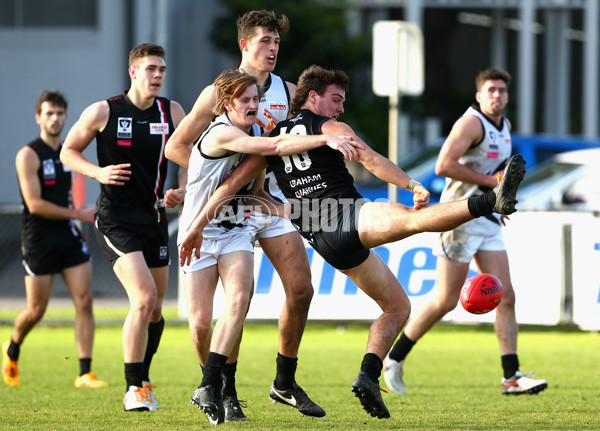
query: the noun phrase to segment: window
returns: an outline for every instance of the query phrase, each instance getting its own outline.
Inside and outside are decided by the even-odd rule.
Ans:
[[[54,28],[58,27],[83,28],[95,28],[97,25],[97,0],[0,0],[0,27],[27,28]]]

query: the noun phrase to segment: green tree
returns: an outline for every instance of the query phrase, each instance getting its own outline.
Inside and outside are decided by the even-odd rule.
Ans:
[[[281,35],[282,42],[275,72],[290,82],[295,82],[302,71],[313,63],[326,68],[343,70],[350,76],[351,84],[345,105],[345,112],[340,119],[351,125],[358,134],[371,146],[383,154],[387,154],[387,99],[374,96],[371,87],[372,46],[372,34],[349,35],[346,14],[350,7],[345,0],[223,0],[223,14],[213,23],[211,38],[216,47],[234,56],[240,57],[235,23],[238,17],[249,10],[262,9],[273,11],[278,15],[285,14],[290,22],[290,31]]]

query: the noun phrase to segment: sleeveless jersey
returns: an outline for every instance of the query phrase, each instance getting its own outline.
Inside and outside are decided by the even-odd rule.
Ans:
[[[166,143],[174,129],[170,108],[170,102],[167,98],[156,97],[153,105],[145,110],[141,110],[134,105],[125,94],[107,99],[110,109],[109,119],[105,129],[96,136],[98,162],[101,167],[114,164],[131,163],[131,174],[129,180],[122,186],[101,184],[101,192],[97,202],[97,210],[103,216],[118,221],[124,221],[129,223],[150,224],[158,222],[164,217],[163,190],[167,172],[167,160],[164,153]]]
[[[286,120],[288,115],[290,96],[288,88],[285,82],[278,76],[270,72],[270,84],[260,101],[257,118],[267,125],[269,120],[263,113],[263,108],[269,109],[275,119],[279,122]],[[270,195],[278,201],[285,203],[285,198],[278,185],[275,176],[270,168],[267,168],[264,185],[264,190]]]
[[[308,229],[318,230],[312,215],[306,208],[317,208],[321,201],[330,197],[334,199],[347,198],[353,200],[362,198],[355,188],[353,178],[346,168],[342,153],[327,146],[323,146],[302,153],[286,156],[267,156],[267,160],[275,175],[282,192],[292,206],[291,222],[302,232]],[[270,135],[277,136],[283,134],[314,135],[322,134],[321,127],[323,123],[332,118],[320,116],[306,109],[302,109],[296,116],[279,123]],[[321,219],[317,224],[323,224],[327,220]]]
[[[64,207],[72,207],[71,194],[71,170],[60,162],[60,152],[62,148],[62,142],[56,151],[46,144],[40,137],[26,145],[36,152],[40,162],[40,166],[38,170],[38,176],[41,187],[41,198],[54,204]],[[69,230],[75,221],[65,219],[59,220],[46,218],[30,213],[21,192],[22,208],[22,242],[36,242],[41,238],[47,236],[50,231],[63,228]]]
[[[195,219],[216,189],[223,183],[241,162],[245,156],[243,153],[231,152],[219,157],[213,157],[206,155],[202,152],[202,142],[215,127],[234,127],[227,116],[223,114],[215,119],[207,128],[193,147],[188,166],[188,179],[184,204],[180,220],[180,227],[178,235],[178,245],[183,241]],[[241,199],[234,198],[224,210],[206,226],[203,232],[203,238],[218,239],[237,234],[240,230],[248,227],[249,213],[243,210]],[[250,131],[252,136],[260,135],[260,126],[254,125]],[[238,195],[247,194],[251,184],[239,191]]]
[[[478,105],[471,105],[462,116],[476,116],[481,122],[484,132],[484,136],[480,142],[471,146],[459,160],[460,163],[468,167],[474,171],[490,175],[504,168],[512,150],[512,142],[508,122],[503,116],[500,128],[484,114],[480,110]],[[441,195],[440,202],[446,202],[465,199],[473,195],[482,194],[486,189],[474,184],[467,183],[446,177],[446,185]],[[459,229],[476,234],[481,233],[488,233],[491,228],[489,217],[481,217],[462,225]],[[499,216],[495,214],[491,216],[498,221]]]

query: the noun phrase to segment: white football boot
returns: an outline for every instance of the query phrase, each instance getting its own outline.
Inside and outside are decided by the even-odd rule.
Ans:
[[[524,375],[518,370],[515,375],[509,379],[502,378],[501,384],[502,394],[507,395],[536,394],[547,388],[548,384],[547,380],[533,379],[529,377],[531,374]]]
[[[143,389],[143,388],[131,385],[125,395],[123,400],[124,410],[129,411],[149,411],[150,409],[151,400],[148,399]]]
[[[383,369],[384,379],[389,389],[393,392],[399,394],[406,394],[407,390],[405,384],[403,380],[403,367],[405,360],[397,361],[386,356]]]

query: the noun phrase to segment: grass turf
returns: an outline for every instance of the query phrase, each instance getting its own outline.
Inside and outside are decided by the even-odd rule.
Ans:
[[[252,421],[219,425],[219,429],[272,430],[375,430],[379,429],[424,430],[562,430],[600,429],[600,391],[598,385],[598,339],[595,333],[556,328],[522,328],[519,338],[519,356],[523,373],[534,369],[538,376],[549,380],[549,388],[538,395],[504,396],[500,394],[501,369],[496,338],[490,326],[462,326],[438,325],[418,343],[405,363],[405,379],[409,392],[406,397],[384,392],[383,397],[392,415],[390,419],[380,420],[367,416],[349,389],[364,355],[369,326],[360,324],[342,325],[309,323],[301,347],[297,379],[312,399],[327,411],[327,416],[321,419],[303,417],[293,408],[279,404],[274,406],[268,397],[269,387],[274,377],[278,340],[276,324],[246,324],[237,375],[238,396],[249,404],[244,412]],[[98,377],[109,382],[109,386],[102,389],[77,389],[72,385],[79,370],[72,326],[39,326],[30,333],[20,351],[21,386],[9,388],[0,382],[0,430],[183,430],[212,428],[203,413],[189,403],[190,396],[201,380],[201,371],[196,361],[186,325],[171,325],[167,322],[160,347],[152,365],[151,375],[161,410],[141,413],[123,412],[122,402],[125,386],[123,375],[121,326],[99,326],[96,331],[95,348],[92,366]],[[11,326],[0,326],[0,341],[8,340]],[[387,390],[382,377],[381,386]]]

